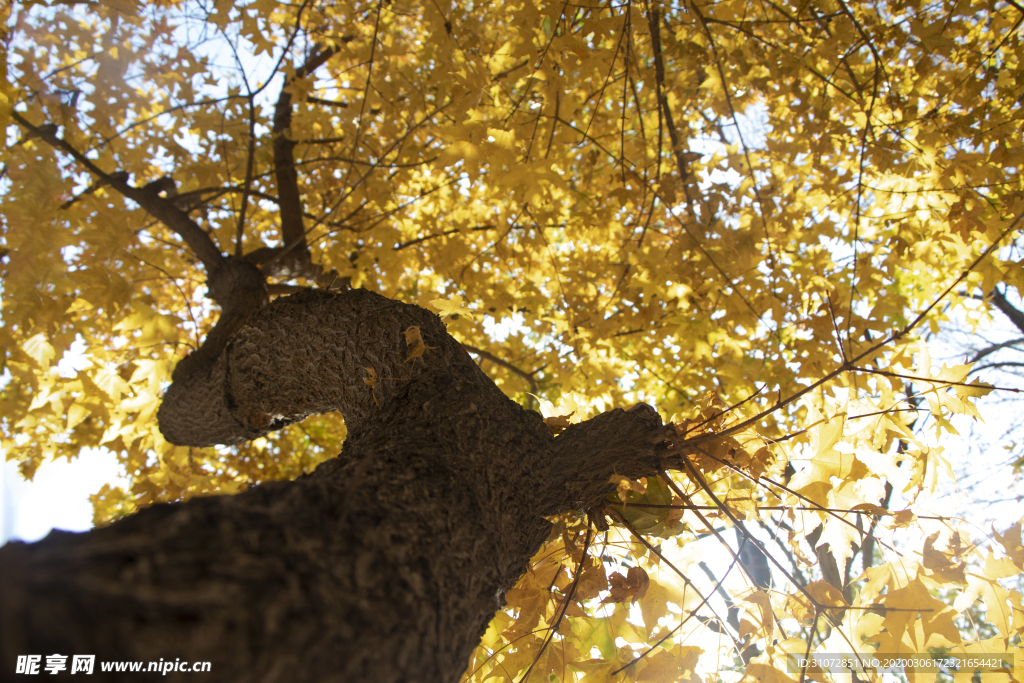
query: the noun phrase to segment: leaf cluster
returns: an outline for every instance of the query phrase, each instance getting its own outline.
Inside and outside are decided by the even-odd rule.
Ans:
[[[1020,642],[1020,596],[997,583],[1019,564],[1019,525],[999,538],[1006,554],[974,573],[964,558],[978,551],[928,499],[949,466],[940,448],[909,429],[926,402],[941,434],[951,412],[975,414],[972,399],[989,389],[969,382],[967,366],[937,369],[912,334],[967,297],[988,295],[997,282],[1024,289],[1024,268],[1003,245],[1022,220],[1022,7],[1002,0],[789,3],[523,0],[505,3],[332,0],[299,3],[154,1],[95,4],[22,2],[6,25],[0,117],[8,128],[0,190],[2,287],[0,425],[6,453],[29,479],[42,463],[101,446],[120,455],[131,490],[106,489],[95,497],[98,523],[147,505],[297,476],[338,451],[346,430],[336,416],[320,416],[244,446],[187,450],[164,441],[153,417],[176,362],[197,348],[220,314],[204,293],[203,254],[126,193],[147,190],[187,216],[217,247],[260,266],[273,296],[312,286],[361,286],[418,305],[437,304],[455,334],[506,394],[530,406],[538,395],[554,432],[616,405],[648,401],[672,418],[677,473],[644,483],[621,481],[600,516],[564,518],[485,638],[467,678],[693,680],[723,641],[752,678],[785,679],[780,657],[803,648],[1006,651]],[[726,563],[748,586],[693,580],[703,537],[729,548]],[[953,624],[980,597],[999,637],[970,643]],[[879,536],[916,525],[933,535],[913,560]],[[429,362],[417,329],[409,328],[409,362]],[[784,558],[768,574],[784,584],[765,583],[757,554]],[[931,596],[945,585],[963,589],[951,607]],[[893,491],[918,507],[890,510]],[[772,529],[778,552],[766,549],[761,523]],[[851,565],[856,552],[866,561],[860,584]],[[371,368],[359,371],[370,392],[379,378]]]

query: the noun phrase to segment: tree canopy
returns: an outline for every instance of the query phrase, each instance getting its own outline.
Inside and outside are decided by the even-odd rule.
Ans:
[[[120,455],[131,490],[106,487],[95,496],[96,522],[103,525],[151,504],[238,491],[311,471],[340,450],[347,429],[337,414],[320,415],[244,443],[199,447],[171,444],[155,419],[175,367],[225,319],[208,278],[224,252],[259,268],[272,298],[315,289],[363,288],[443,314],[449,330],[508,397],[544,412],[554,433],[618,406],[649,402],[673,425],[669,441],[689,467],[639,481],[618,477],[605,509],[556,518],[551,537],[484,637],[465,680],[692,680],[711,633],[726,642],[750,680],[822,679],[821,671],[786,670],[785,653],[950,651],[1013,655],[1024,628],[1022,597],[999,582],[1024,570],[1020,523],[992,534],[961,528],[931,495],[951,466],[937,439],[991,387],[968,381],[969,365],[935,368],[918,335],[966,299],[989,296],[998,283],[1024,291],[1024,268],[1013,246],[1024,216],[1023,7],[1012,0],[721,2],[501,2],[310,0],[302,2],[20,2],[9,17],[2,110],[8,143],[2,153],[3,371],[0,419],[5,451],[29,478],[42,462],[102,446]],[[729,570],[749,586],[728,593],[687,548],[710,533],[731,549]],[[899,552],[891,537],[907,526],[924,531],[924,546]],[[430,363],[430,348],[409,332],[410,361]],[[979,598],[993,630],[963,625]],[[399,379],[363,367],[366,392]],[[935,434],[915,433],[914,420],[925,410],[934,416]],[[85,353],[78,370],[57,368],[72,348]],[[732,617],[710,609],[722,599]]]

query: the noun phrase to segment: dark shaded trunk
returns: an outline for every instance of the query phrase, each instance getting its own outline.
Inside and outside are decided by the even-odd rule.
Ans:
[[[160,410],[161,430],[175,443],[201,445],[248,440],[314,413],[341,410],[350,431],[340,456],[295,481],[264,484],[242,494],[154,506],[108,527],[81,534],[55,532],[36,544],[12,543],[0,550],[2,678],[13,677],[17,654],[96,654],[98,660],[183,660],[212,662],[212,681],[457,681],[485,627],[550,531],[544,516],[599,506],[612,488],[607,479],[614,473],[635,477],[655,474],[663,464],[661,420],[649,405],[612,411],[552,437],[539,416],[510,401],[479,369],[435,314],[360,289],[341,293],[309,292],[273,302],[249,318],[214,361],[183,362]],[[407,329],[417,325],[428,348],[420,358],[408,360]]]

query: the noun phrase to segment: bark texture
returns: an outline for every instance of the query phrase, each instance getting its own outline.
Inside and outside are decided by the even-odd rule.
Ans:
[[[663,429],[657,413],[647,405],[611,411],[552,438],[539,415],[514,404],[484,375],[435,314],[361,290],[334,293],[312,291],[281,299],[256,311],[222,346],[216,359],[182,363],[159,413],[161,428],[171,442],[194,445],[240,442],[311,414],[340,410],[350,431],[341,455],[295,481],[264,484],[240,495],[154,506],[109,527],[82,534],[55,532],[36,544],[12,543],[0,550],[0,646],[4,676],[11,674],[17,654],[95,654],[105,660],[187,659],[212,661],[212,681],[414,681],[455,683],[506,591],[514,585],[551,529],[544,516],[599,506],[611,490],[609,475],[646,476],[663,467]],[[416,326],[428,348],[422,357],[410,360],[406,331]]]

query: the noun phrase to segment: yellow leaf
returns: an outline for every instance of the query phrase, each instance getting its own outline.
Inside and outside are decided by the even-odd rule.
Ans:
[[[70,431],[84,420],[90,414],[90,410],[79,403],[76,402],[72,404],[68,410],[67,417],[66,429]]]
[[[541,413],[545,418],[554,417],[569,417],[573,415],[578,411],[580,407],[574,395],[570,392],[562,396],[557,407],[549,401],[531,393],[530,395],[537,399],[541,408]]]
[[[867,503],[860,503],[852,507],[851,510],[862,510],[878,516],[889,516],[893,513],[887,509],[875,504]]]
[[[916,516],[910,509],[906,509],[893,513],[893,523],[896,528],[908,526],[916,520]]]
[[[838,588],[823,580],[819,580],[808,584],[805,589],[818,604],[819,606],[828,607],[844,607],[848,605],[842,593]]]
[[[757,622],[755,625],[758,630],[763,636],[767,642],[771,641],[774,630],[774,616],[770,599],[766,592],[755,590],[743,597],[743,601],[753,604],[754,608],[747,607],[747,612],[753,616]]]
[[[898,562],[884,564],[866,569],[858,579],[868,578],[861,588],[861,601],[866,603],[874,600],[880,595],[882,590],[886,588],[890,591],[907,586],[917,575],[919,565],[914,561],[902,560]]]
[[[1018,575],[1021,569],[1009,558],[1002,558],[996,559],[991,551],[986,558],[983,575],[987,578],[994,579],[1009,578]]]
[[[461,295],[455,294],[448,300],[438,299],[432,300],[428,303],[439,312],[442,320],[450,315],[459,315],[472,316],[472,312],[463,306],[464,300]]]
[[[1011,606],[1013,612],[1012,621],[1017,637],[1024,636],[1024,598],[1020,592],[1013,590],[1010,593]],[[1020,652],[1024,655],[1024,649]]]
[[[379,403],[376,396],[375,391],[377,384],[377,378],[375,370],[370,367],[364,367],[364,369],[367,373],[369,377],[363,378],[363,383],[371,387],[372,395],[375,403],[379,408]]]
[[[933,577],[941,580],[962,583],[966,581],[963,565],[953,560],[959,560],[958,554],[953,552],[944,553],[934,548],[934,544],[939,534],[938,531],[926,538],[922,552],[922,566],[930,571]],[[955,534],[957,543],[959,542],[959,535]]]
[[[783,615],[791,616],[801,622],[808,624],[812,623],[813,618],[815,611],[813,606],[807,598],[799,594],[788,594],[785,599],[782,606],[782,611]]]
[[[107,368],[99,368],[93,376],[93,380],[98,387],[112,399],[119,400],[122,394],[127,392],[129,388],[126,382],[116,373]]]
[[[53,359],[55,355],[55,350],[49,343],[44,335],[41,333],[34,336],[25,342],[22,347],[29,356],[43,367],[47,367]]]
[[[599,558],[588,557],[576,589],[575,598],[580,602],[597,597],[602,592],[607,589],[608,581],[604,564]]]
[[[673,494],[671,505],[678,506],[669,510],[666,514],[664,522],[665,526],[670,529],[680,524],[685,511],[683,510],[684,501]]]
[[[488,128],[487,131],[489,138],[493,138],[493,143],[500,148],[512,150],[515,139],[515,135],[514,131],[508,131],[492,128]]]
[[[616,660],[593,659],[584,661],[577,662],[573,665],[585,673],[585,681],[588,683],[618,683],[621,679],[621,675],[615,675],[614,672],[623,667],[626,663]]]
[[[827,543],[829,547],[829,551],[833,556],[838,567],[845,567],[847,560],[853,555],[853,546],[860,543],[861,537],[856,527],[830,515],[826,517],[821,534],[818,541],[818,548]]]
[[[147,345],[177,339],[178,335],[178,327],[182,321],[177,316],[159,313],[150,306],[140,302],[132,304],[133,313],[120,321],[113,326],[113,330],[130,334],[138,332],[136,339],[139,344]]]
[[[538,624],[553,596],[548,590],[548,586],[532,572],[528,572],[506,595],[506,602],[509,607],[518,610],[515,622],[510,630],[510,635],[516,635],[528,633]]]
[[[971,659],[997,660],[1006,665],[1004,669],[1005,673],[991,673],[992,668],[985,667],[986,673],[975,673],[983,670],[976,667],[962,667],[953,675],[954,683],[970,683],[977,675],[983,683],[1001,683],[1008,680],[1019,680],[1019,673],[1024,667],[1024,651],[1020,647],[1008,646],[1005,638],[997,637],[965,645],[962,653]],[[960,655],[960,652],[954,651],[951,655]]]
[[[986,606],[986,620],[996,626],[1002,636],[1007,639],[1010,635],[1012,608],[1009,603],[1010,597],[1009,591],[1000,585],[996,579],[968,573],[966,577],[967,588],[954,602],[953,609],[962,612],[972,606],[979,596]]]
[[[1022,524],[1024,524],[1024,518],[1023,518],[1008,529],[1004,534],[1000,534],[993,528],[993,534],[997,541],[1002,545],[1007,556],[1013,563],[1024,571],[1024,547],[1021,542],[1022,538]]]
[[[742,677],[739,683],[796,683],[796,680],[777,668],[767,664],[759,663],[751,663],[745,669]]]
[[[647,488],[646,479],[639,481],[635,481],[621,475],[615,474],[610,477],[609,482],[616,485],[619,498],[624,504],[628,502],[628,495],[629,491],[634,491],[642,495],[645,493]]]
[[[702,679],[695,672],[697,662],[703,650],[694,646],[685,646],[676,648],[671,651],[661,650],[649,657],[647,663],[636,678],[637,681],[649,681],[653,683],[701,683]]]
[[[630,567],[625,577],[617,572],[608,577],[610,595],[603,600],[601,604],[610,603],[618,603],[643,598],[647,591],[649,584],[649,578],[645,570],[638,566]]]
[[[557,436],[569,426],[569,416],[553,416],[544,418],[544,423],[552,434]]]
[[[827,502],[817,498],[832,488],[832,477],[842,479],[861,479],[869,474],[869,469],[852,453],[839,451],[835,447],[841,440],[845,423],[845,413],[839,413],[826,417],[822,415],[812,406],[808,406],[808,417],[814,425],[810,430],[810,445],[811,457],[807,466],[794,477],[791,488],[806,495],[816,493],[818,497],[811,497],[814,501],[827,506]]]
[[[639,600],[639,604],[644,623],[649,631],[655,627],[660,619],[668,614],[668,603],[672,602],[681,605],[683,601],[681,596],[677,596],[676,591],[659,582],[651,581],[643,598]]]
[[[81,298],[76,298],[68,308],[67,307],[66,313],[73,313],[85,310],[90,310],[94,308],[93,304]]]
[[[423,340],[418,326],[411,326],[404,331],[404,333],[407,345],[414,345],[414,347],[409,353],[406,359],[407,362],[420,357],[424,354],[426,350],[435,348],[436,347],[426,346]]]
[[[438,161],[445,166],[449,166],[454,164],[459,161],[474,162],[480,158],[480,152],[477,146],[467,141],[460,140],[453,143],[446,148]]]
[[[916,578],[905,587],[891,591],[880,599],[886,608],[896,608],[887,611],[883,623],[885,631],[871,640],[880,643],[878,651],[893,652],[924,652],[930,647],[945,647],[957,645],[961,642],[959,631],[954,621],[956,612],[940,600],[933,597],[920,578]]]

